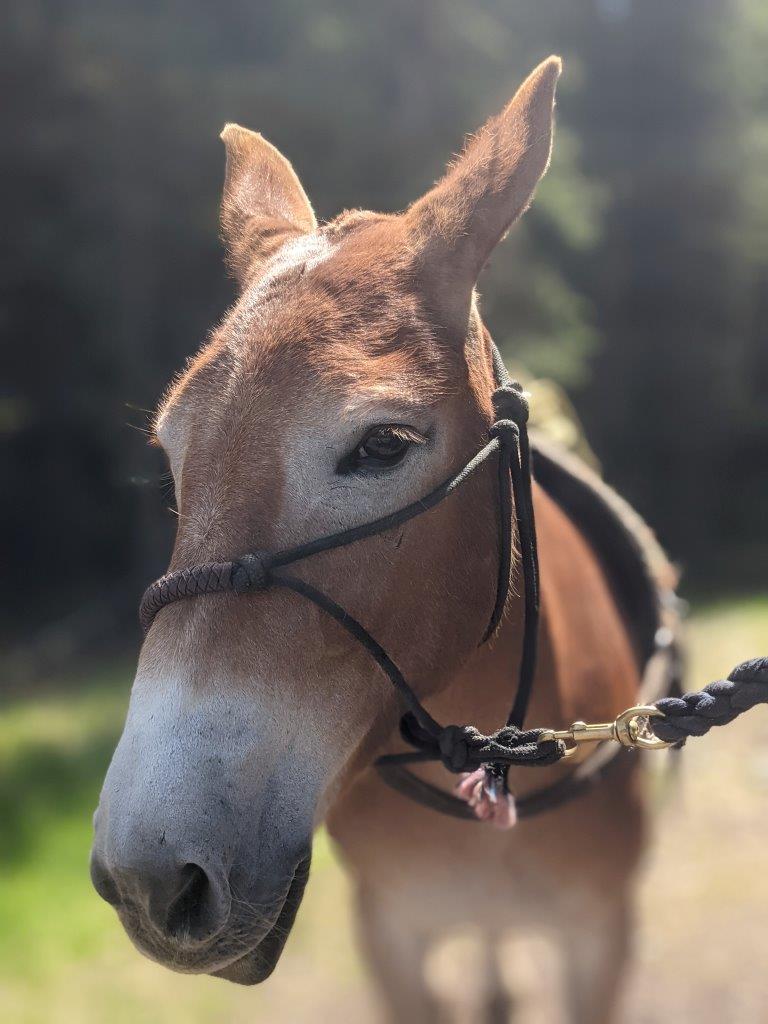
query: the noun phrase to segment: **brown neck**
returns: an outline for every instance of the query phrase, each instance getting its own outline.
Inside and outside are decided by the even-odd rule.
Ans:
[[[541,561],[541,612],[538,666],[526,725],[562,728],[578,718],[607,720],[632,703],[640,681],[627,630],[621,621],[599,563],[586,541],[549,497],[536,485],[534,491]],[[496,637],[477,650],[439,693],[424,702],[430,712],[442,724],[472,724],[488,734],[504,724],[515,696],[523,632],[523,602],[519,577]],[[518,769],[512,773],[513,788],[520,793],[537,787],[545,780],[541,770]],[[430,765],[422,774],[443,786],[450,780],[441,765]],[[390,741],[387,749],[403,749],[400,739]]]

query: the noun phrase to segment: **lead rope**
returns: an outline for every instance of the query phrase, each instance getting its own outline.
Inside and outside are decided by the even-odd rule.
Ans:
[[[768,703],[768,656],[745,661],[734,668],[726,679],[715,681],[697,691],[678,696],[665,697],[656,701],[655,706],[664,716],[653,719],[653,731],[660,740],[676,745],[683,745],[688,738],[706,735],[712,727],[729,724],[744,712],[760,704]]]

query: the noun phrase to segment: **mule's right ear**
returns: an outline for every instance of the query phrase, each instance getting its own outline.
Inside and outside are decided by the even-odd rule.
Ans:
[[[234,124],[228,124],[220,135],[226,147],[226,168],[221,210],[221,229],[227,252],[227,262],[235,278],[243,284],[258,271],[260,266],[293,236],[313,232],[317,226],[314,213],[299,180],[287,159],[261,135]]]

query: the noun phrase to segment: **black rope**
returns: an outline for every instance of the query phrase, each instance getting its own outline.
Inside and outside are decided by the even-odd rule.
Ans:
[[[388,515],[275,553],[255,551],[229,562],[196,566],[168,573],[145,591],[139,614],[146,633],[160,608],[175,601],[211,593],[231,591],[240,594],[262,591],[273,585],[289,589],[312,602],[342,626],[363,647],[392,683],[409,712],[402,721],[403,735],[416,750],[405,758],[396,754],[395,762],[438,760],[455,773],[484,765],[503,777],[511,764],[550,764],[564,756],[563,743],[538,744],[539,730],[522,731],[522,724],[530,696],[535,669],[538,614],[538,571],[527,434],[528,406],[521,385],[511,380],[494,346],[493,355],[497,387],[493,395],[495,418],[488,442],[461,468],[423,497]],[[516,518],[524,587],[524,633],[518,687],[506,725],[488,737],[472,726],[442,726],[427,712],[393,660],[373,636],[355,618],[323,592],[300,578],[274,571],[324,551],[336,549],[399,527],[442,502],[472,476],[493,455],[498,452],[499,526],[499,556],[496,594],[484,641],[496,632],[508,601],[512,570],[512,522]]]
[[[403,735],[416,751],[389,759],[389,765],[437,759],[455,773],[484,766],[503,778],[511,764],[552,764],[564,755],[562,742],[538,743],[540,730],[522,730],[535,672],[539,602],[536,539],[531,491],[530,458],[527,434],[528,405],[521,385],[511,380],[494,345],[493,354],[496,389],[492,397],[495,415],[489,441],[456,473],[451,475],[425,496],[399,510],[371,521],[274,553],[254,551],[230,562],[194,566],[168,573],[146,590],[140,608],[140,619],[146,633],[161,607],[182,599],[229,591],[241,594],[262,591],[273,585],[289,589],[310,601],[341,625],[366,651],[394,686],[409,712],[401,722]],[[336,549],[396,528],[438,505],[464,483],[494,454],[498,452],[499,526],[499,556],[496,594],[484,641],[496,632],[506,607],[511,584],[513,516],[516,520],[524,587],[524,633],[518,687],[506,725],[487,736],[472,726],[442,726],[427,712],[397,666],[377,640],[355,618],[323,592],[300,578],[274,571],[324,551]]]
[[[281,567],[328,550],[340,548],[400,526],[438,505],[472,476],[499,447],[499,441],[494,437],[457,473],[446,479],[425,496],[413,502],[402,509],[367,523],[331,534],[280,552],[271,557],[270,563],[273,568]]]
[[[499,543],[499,555],[496,594],[493,610],[482,643],[487,642],[496,632],[504,612],[508,598],[511,583],[512,561],[512,529],[510,528],[513,512],[510,467],[510,453],[500,442],[497,469],[499,500],[499,519],[498,523]]]
[[[529,406],[521,385],[510,377],[497,346],[492,344],[492,357],[497,388],[493,396],[496,419],[490,433],[499,437],[508,453],[504,462],[508,465],[511,477],[524,587],[524,630],[517,691],[506,724],[522,728],[530,701],[536,670],[540,605],[538,552],[532,491],[532,467],[527,425],[529,417]],[[500,483],[502,515],[511,515],[511,497],[507,486]],[[511,551],[505,556],[510,559],[506,569],[507,588],[511,571]]]
[[[301,579],[281,573],[272,577],[274,585],[289,589],[311,601],[335,620],[356,640],[360,643],[387,676],[398,692],[411,713],[418,721],[424,733],[437,738],[441,732],[441,727],[424,708],[398,668],[383,648],[365,629],[356,619],[323,592]]]
[[[492,430],[500,439],[504,448],[510,451],[508,462],[510,467],[516,514],[524,588],[524,630],[518,687],[513,705],[506,724],[522,727],[530,699],[536,668],[539,610],[538,561],[534,515],[531,488],[530,452],[524,421],[522,428],[514,421],[507,419],[495,422]]]
[[[540,729],[524,731],[508,724],[489,736],[472,726],[441,726],[425,709],[397,666],[382,647],[355,618],[323,592],[301,579],[280,573],[272,577],[273,584],[289,589],[309,600],[340,624],[366,651],[390,680],[409,709],[401,721],[401,735],[416,751],[403,754],[388,755],[380,759],[380,763],[401,764],[428,761],[441,761],[450,772],[459,773],[472,770],[486,764],[501,765],[505,771],[511,765],[550,765],[561,759],[564,753],[564,746],[560,741],[539,743]]]
[[[699,691],[686,694],[680,697],[667,697],[656,701],[656,707],[665,714],[663,718],[652,718],[651,725],[654,733],[665,742],[683,744],[690,736],[704,736],[712,727],[728,724],[744,712],[762,703],[768,703],[768,656],[743,662],[732,670],[728,678],[711,683]]]
[[[434,736],[421,729],[417,720],[406,715],[401,722],[401,734],[405,740],[418,749],[420,760],[441,761],[445,768],[454,773],[470,772],[484,765],[499,766],[502,771],[513,765],[537,766],[544,767],[558,762],[564,755],[564,745],[559,741],[538,742],[542,729],[522,730],[514,726],[507,725],[487,736],[472,725],[452,725],[443,727],[438,735]],[[399,755],[391,755],[387,759],[390,763]],[[406,763],[401,756],[397,763]]]
[[[521,560],[525,582],[524,593],[525,621],[520,679],[517,695],[507,723],[522,726],[525,719],[534,681],[537,657],[538,630],[540,607],[539,572],[536,531],[532,491],[532,473],[529,440],[527,430],[521,430],[519,437],[520,450],[519,473],[514,501],[520,501],[523,509],[517,520],[520,533]],[[513,482],[518,471],[513,468]]]
[[[387,516],[275,553],[256,551],[231,561],[193,566],[168,573],[146,590],[139,610],[145,633],[162,607],[178,600],[219,592],[252,593],[278,585],[309,600],[342,626],[365,650],[396,689],[408,711],[401,720],[401,734],[414,750],[381,757],[376,763],[384,779],[398,791],[446,814],[476,820],[469,805],[407,771],[406,765],[436,760],[454,774],[482,768],[504,780],[511,765],[548,766],[557,762],[566,754],[563,741],[539,742],[542,729],[522,729],[535,677],[539,612],[539,574],[532,490],[531,458],[527,431],[528,407],[521,385],[511,380],[494,345],[493,356],[497,387],[493,397],[495,421],[490,430],[490,440],[460,471],[447,478],[424,497]],[[520,550],[524,604],[524,630],[517,691],[505,726],[487,736],[472,725],[440,725],[426,710],[394,661],[363,625],[326,594],[300,578],[273,571],[318,553],[342,547],[398,527],[439,504],[471,477],[494,453],[498,453],[499,529],[499,557],[496,594],[484,641],[496,633],[508,600],[512,571],[512,525],[514,516]],[[768,703],[768,657],[739,664],[727,679],[715,682],[695,693],[658,699],[656,705],[665,717],[652,719],[652,729],[661,740],[680,745],[690,736],[704,735],[712,726],[726,724],[758,703]],[[553,807],[590,787],[610,762],[606,762],[590,773],[583,764],[574,774],[520,800],[521,815]]]
[[[147,588],[140,603],[139,617],[144,635],[148,632],[158,612],[167,605],[180,600],[224,592],[248,593],[266,589],[270,584],[272,569],[289,565],[316,554],[345,546],[400,526],[441,503],[474,474],[501,446],[498,438],[494,437],[458,472],[450,476],[426,495],[402,509],[364,524],[337,532],[273,554],[263,551],[252,552],[232,561],[220,563],[208,563],[169,572]]]

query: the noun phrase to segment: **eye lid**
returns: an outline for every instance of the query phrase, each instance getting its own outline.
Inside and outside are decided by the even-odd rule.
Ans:
[[[384,472],[400,464],[411,446],[423,446],[428,443],[429,437],[411,425],[398,422],[380,422],[367,426],[351,449],[337,464],[337,473],[343,475]],[[391,458],[371,456],[364,451],[365,444],[380,432],[385,432],[403,443],[401,452],[394,452]]]

